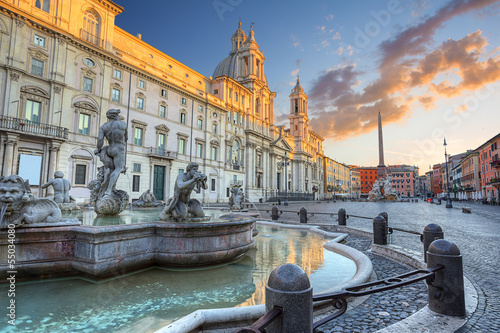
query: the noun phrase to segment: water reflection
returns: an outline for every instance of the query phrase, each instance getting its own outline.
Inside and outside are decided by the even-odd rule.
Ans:
[[[198,309],[218,308],[260,304],[264,303],[265,284],[270,273],[276,266],[286,263],[294,263],[300,266],[310,275],[315,294],[336,285],[347,281],[355,274],[355,263],[335,253],[323,250],[324,239],[317,235],[291,229],[284,229],[258,225],[259,234],[256,238],[256,249],[250,250],[243,259],[231,264],[204,270],[171,270],[156,268],[97,283],[80,279],[63,279],[26,283],[17,283],[16,288],[16,301],[17,327],[26,332],[45,331],[132,332],[141,331],[152,332],[174,320]],[[0,294],[6,294],[8,286],[1,285]],[[5,298],[1,298],[0,307],[7,306]],[[9,327],[1,332],[15,332]]]
[[[141,209],[139,208],[127,209],[117,216],[98,217],[92,208],[83,208],[79,211],[67,212],[63,212],[63,218],[76,218],[81,221],[83,225],[104,226],[138,223],[143,223],[159,221],[159,216],[163,208],[164,207],[158,207],[154,208]],[[227,214],[227,212],[222,212],[218,210],[205,210],[205,214],[210,217],[211,222],[217,220],[221,214]],[[200,224],[204,222],[196,222]]]

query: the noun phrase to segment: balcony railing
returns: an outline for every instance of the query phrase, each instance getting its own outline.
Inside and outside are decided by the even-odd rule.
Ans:
[[[40,136],[47,136],[60,138],[66,140],[68,139],[68,129],[63,127],[56,126],[27,120],[8,116],[0,116],[0,129],[5,130],[11,130],[24,133]]]
[[[496,159],[498,160],[494,160],[490,162],[490,166],[493,168],[500,168],[500,160]]]
[[[177,157],[177,152],[173,152],[165,149],[163,148],[156,148],[150,147],[148,155],[149,156],[167,159],[176,159]]]
[[[103,46],[103,39],[102,39],[97,36],[93,35],[86,31],[82,29],[81,28],[80,38],[90,43],[102,48]]]

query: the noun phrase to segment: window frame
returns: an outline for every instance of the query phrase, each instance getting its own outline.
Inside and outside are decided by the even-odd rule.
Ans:
[[[146,84],[145,80],[139,79],[138,80],[137,87],[141,89],[145,89],[144,90],[146,89]]]
[[[31,58],[30,67],[30,74],[31,74],[39,76],[44,77],[45,67],[45,61],[35,58]],[[35,72],[34,69],[34,63],[37,62],[40,64],[41,64],[41,72]]]
[[[133,175],[132,184],[132,192],[140,192],[140,175]],[[137,183],[136,181],[137,178]]]
[[[122,70],[115,68],[113,70],[113,78],[121,81],[123,77],[122,74]],[[115,74],[119,73],[119,75],[118,76]]]
[[[183,109],[182,111],[181,109],[179,122],[182,124],[187,125],[187,111],[186,113]]]
[[[145,96],[141,93],[137,94],[136,95],[136,105],[135,105],[137,110],[145,111],[146,107],[145,105],[146,101],[146,96]],[[139,107],[139,99],[142,103],[141,107]]]
[[[121,102],[122,90],[120,88],[116,87],[111,87],[111,101],[116,102],[121,104]],[[115,99],[115,95],[114,92],[117,91],[118,93],[118,99]]]
[[[82,79],[82,91],[87,91],[85,92],[93,93],[94,89],[94,79],[90,77],[84,75]],[[90,84],[90,90],[86,89],[86,86],[88,89],[88,85],[90,81]],[[86,81],[89,81],[89,82],[86,83]]]
[[[132,140],[133,145],[143,147],[145,143],[146,134],[147,128],[147,123],[134,119],[130,122],[132,122],[132,131],[133,142]],[[136,144],[136,129],[140,129],[142,131],[142,135],[140,145]]]
[[[81,110],[78,114],[78,120],[77,133],[81,135],[90,136],[91,132],[91,127],[92,129],[91,123],[92,115],[86,112],[81,112]],[[88,133],[84,133],[80,132],[80,128],[82,120],[82,117],[87,117],[88,121],[88,128],[87,126]]]
[[[161,119],[162,118],[166,119],[168,114],[168,105],[166,103],[162,102],[159,104],[159,108],[158,115]],[[162,113],[162,107],[164,109],[163,116]]]
[[[73,186],[76,187],[84,187],[88,184],[88,180],[89,164],[85,162],[77,161],[74,162],[73,179]],[[77,174],[78,166],[82,166],[85,167],[84,179],[84,183],[77,183]]]
[[[42,36],[39,34],[38,33],[34,33],[33,36],[32,44],[42,48],[46,49],[47,39],[46,37]],[[40,41],[44,42],[42,44],[44,45],[41,45],[39,41]]]

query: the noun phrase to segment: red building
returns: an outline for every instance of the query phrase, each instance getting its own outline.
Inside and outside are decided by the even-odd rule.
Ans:
[[[445,166],[444,162],[443,164],[437,164],[433,165],[433,171],[432,175],[433,179],[433,192],[435,197],[439,197],[439,194],[443,193],[443,176],[442,172],[444,171]]]
[[[499,156],[500,150],[500,133],[490,139],[477,148],[476,150],[479,154],[480,172],[481,188],[482,198],[489,198],[489,201],[497,202],[500,195],[500,160]]]
[[[358,169],[360,173],[361,191],[361,196],[363,197],[367,197],[368,193],[371,191],[373,183],[378,179],[378,168],[376,167],[359,167],[356,169]]]

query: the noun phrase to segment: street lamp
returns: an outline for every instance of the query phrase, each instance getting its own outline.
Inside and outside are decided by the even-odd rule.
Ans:
[[[446,145],[446,140],[444,137],[444,143],[445,155],[446,173],[446,179],[447,193],[446,202],[447,200],[446,207],[447,208],[453,208],[451,201],[449,190],[449,183],[448,166],[448,162],[446,149],[447,143]]]

